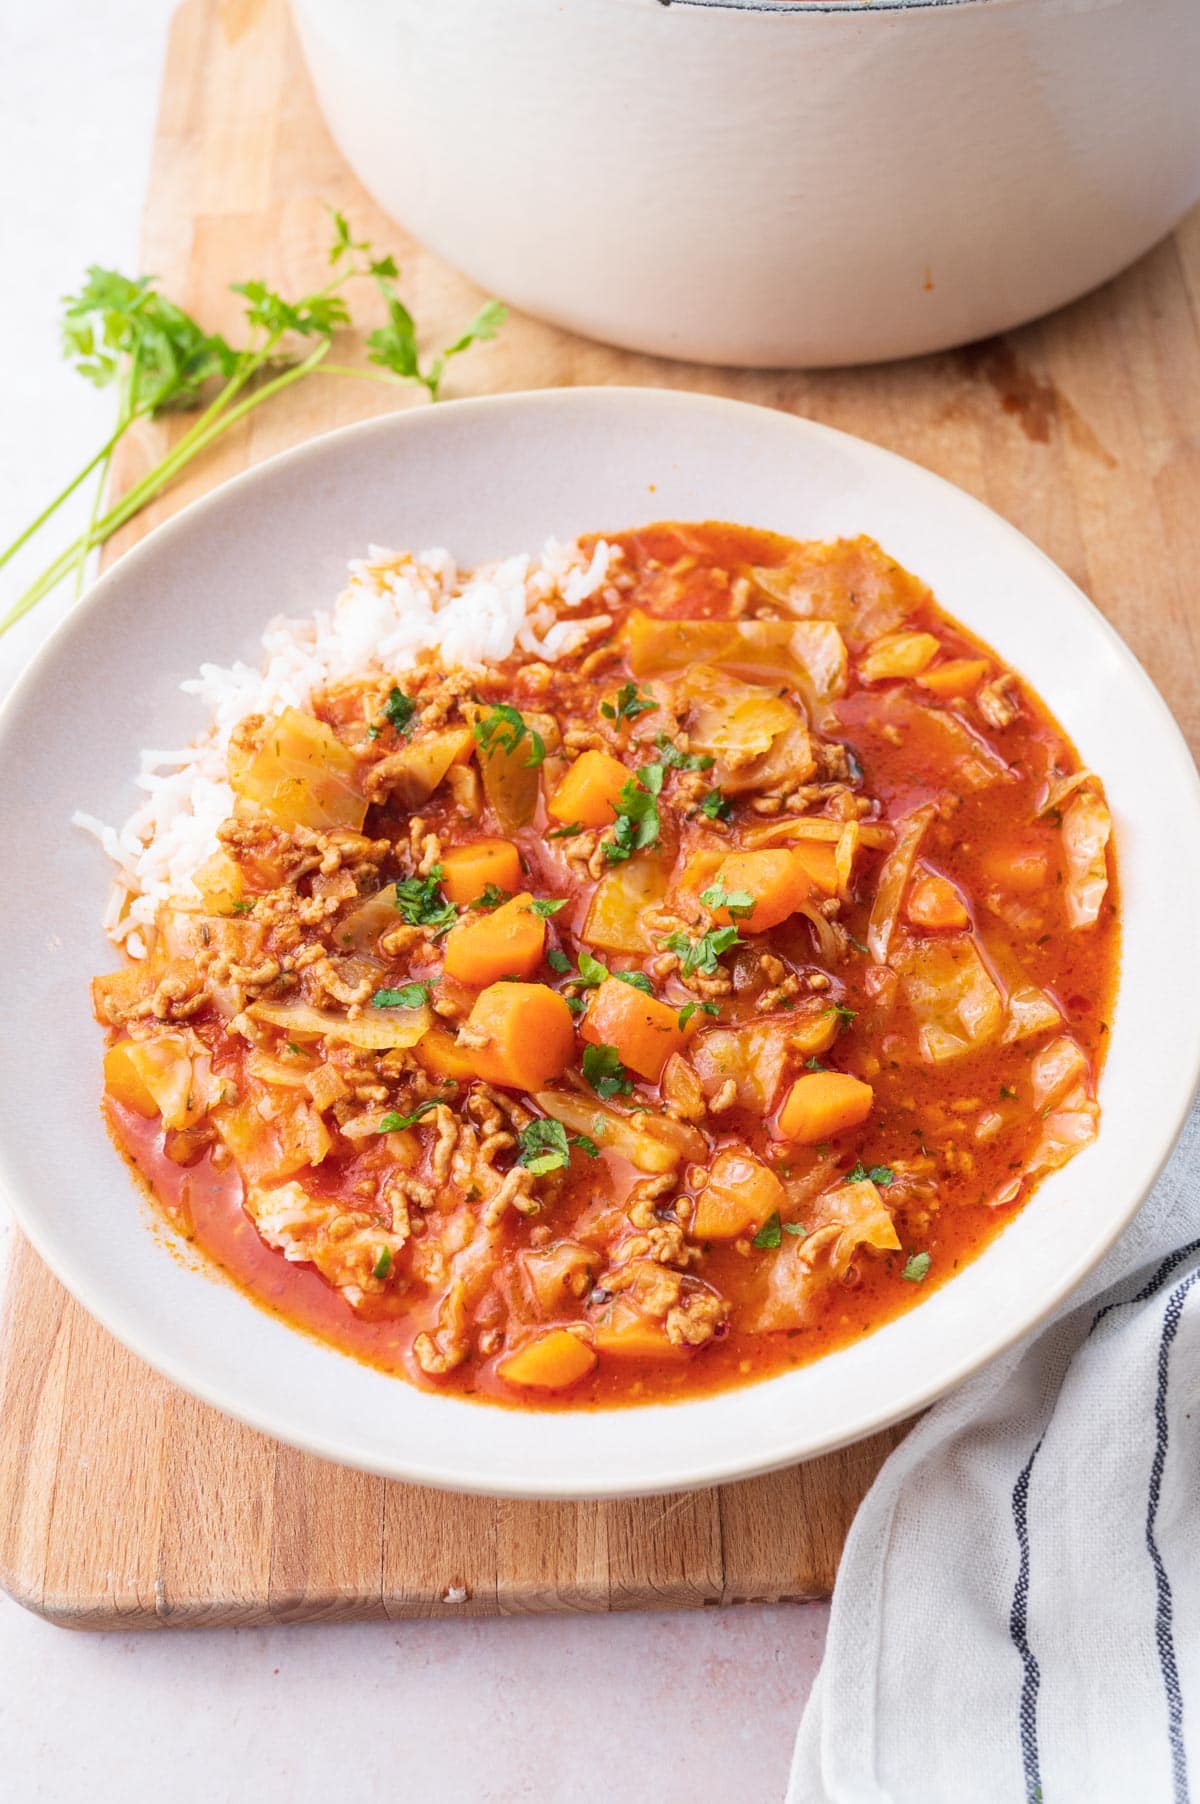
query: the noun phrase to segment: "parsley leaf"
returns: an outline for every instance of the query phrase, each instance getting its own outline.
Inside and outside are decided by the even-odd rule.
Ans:
[[[398,687],[393,686],[383,706],[383,714],[398,735],[404,734],[410,726],[416,713],[417,706],[416,701],[405,695]]]
[[[817,1072],[827,1071],[828,1067],[815,1055],[805,1061],[805,1068],[810,1071]]]
[[[382,988],[376,991],[371,998],[371,1006],[378,1008],[392,1008],[396,1007],[417,1008],[428,1002],[430,998],[430,988],[422,983],[411,983],[400,988]]]
[[[608,977],[609,973],[606,967],[585,950],[581,949],[578,958],[578,968],[579,980],[587,987],[599,986]]]
[[[556,914],[567,905],[567,898],[556,899],[534,898],[531,904],[532,912],[539,917],[547,918]]]
[[[653,987],[650,980],[644,973],[639,971],[630,970],[610,973],[614,978],[646,994],[653,995]]]
[[[664,941],[665,947],[680,957],[682,974],[686,976],[697,972],[707,976],[715,975],[719,969],[718,960],[724,953],[742,942],[736,924],[710,930],[694,942],[680,932],[673,933]]]
[[[615,1047],[607,1044],[586,1046],[582,1059],[582,1071],[586,1080],[602,1100],[632,1093],[632,1083],[627,1074]]]
[[[441,865],[434,865],[426,878],[414,876],[395,883],[395,901],[402,918],[408,924],[434,927],[436,931],[435,937],[448,930],[457,919],[458,912],[454,905],[445,898],[439,885],[443,872]]]
[[[699,804],[699,811],[711,820],[725,819],[731,811],[733,805],[725,798],[720,788],[714,787],[708,791]]]
[[[573,822],[549,831],[546,836],[549,839],[563,839],[578,836],[583,830],[581,823]]]
[[[700,893],[700,900],[707,908],[714,910],[725,908],[732,918],[742,918],[751,914],[756,906],[756,898],[747,890],[726,891],[719,880]]]
[[[508,704],[501,703],[492,707],[489,712],[474,723],[473,736],[486,755],[491,757],[498,748],[512,754],[528,739],[530,743],[530,753],[525,762],[526,769],[541,766],[545,757],[545,744],[541,735],[529,727],[520,711]]]
[[[879,1165],[867,1169],[860,1159],[846,1175],[846,1180],[849,1184],[869,1180],[880,1187],[886,1188],[894,1182],[895,1172],[887,1165]]]
[[[778,1248],[781,1244],[782,1232],[781,1219],[778,1211],[774,1211],[753,1238],[752,1245],[758,1250],[768,1250]]]
[[[715,1017],[719,1015],[719,1008],[716,1003],[709,1001],[702,1002],[690,1001],[678,1011],[677,1024],[680,1030],[684,1029],[698,1010]]]
[[[807,1237],[809,1230],[803,1224],[796,1222],[784,1222],[782,1226],[782,1231],[790,1236],[801,1238]]]
[[[600,711],[604,718],[619,723],[626,720],[631,722],[646,712],[657,711],[659,704],[650,697],[640,695],[634,682],[628,680],[618,692],[615,705],[608,703],[601,704]]]
[[[552,1118],[535,1118],[527,1123],[519,1132],[520,1151],[518,1163],[536,1175],[542,1175],[553,1170],[565,1168],[569,1162],[569,1145],[566,1130],[562,1123]]]
[[[492,882],[488,882],[480,893],[470,904],[471,908],[490,912],[500,906],[511,898],[511,893]]]
[[[415,1125],[423,1114],[438,1105],[432,1100],[423,1100],[410,1114],[402,1114],[395,1111],[388,1111],[380,1119],[377,1132],[384,1133],[403,1131]]]
[[[557,948],[550,948],[546,954],[547,961],[553,970],[560,973],[565,973],[571,970],[570,961],[562,951]]]
[[[856,1011],[842,1004],[835,1004],[824,1010],[826,1014],[836,1016],[840,1027],[844,1027],[850,1025],[856,1017]]]
[[[909,1282],[919,1283],[924,1280],[931,1267],[931,1257],[926,1251],[909,1257],[902,1271],[902,1277]]]
[[[663,785],[664,771],[662,764],[649,764],[638,769],[635,776],[626,781],[614,806],[616,817],[614,842],[605,844],[605,857],[610,863],[628,860],[635,852],[654,846],[659,840],[661,824],[657,801]]]
[[[595,1142],[585,1135],[568,1135],[562,1123],[552,1118],[534,1118],[520,1130],[519,1139],[521,1150],[517,1162],[536,1175],[542,1175],[550,1171],[564,1168],[568,1165],[570,1147],[576,1147],[590,1157],[599,1157]]]
[[[666,733],[661,732],[655,735],[654,744],[660,761],[666,769],[675,769],[686,772],[707,770],[713,766],[714,759],[711,755],[684,753]]]
[[[376,1279],[385,1280],[390,1273],[392,1266],[392,1254],[389,1247],[383,1246],[372,1269],[372,1274]]]

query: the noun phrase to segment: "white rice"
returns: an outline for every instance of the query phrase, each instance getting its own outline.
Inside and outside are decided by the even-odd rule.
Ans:
[[[608,622],[594,611],[583,618],[576,613],[588,600],[611,606],[618,598],[610,582],[621,551],[600,540],[588,559],[576,544],[549,543],[538,560],[523,553],[473,571],[459,571],[451,554],[438,548],[415,557],[371,546],[368,558],[351,563],[348,582],[331,612],[318,612],[306,620],[274,618],[262,636],[263,666],[206,664],[180,687],[205,704],[210,725],[191,746],[175,751],[142,750],[136,785],[146,796],[119,831],[80,811],[73,822],[95,835],[118,870],[104,922],[107,933],[135,958],[146,954],[144,933],[163,900],[196,898],[195,873],[217,849],[217,829],[233,811],[234,795],[225,777],[227,744],[236,726],[249,714],[271,715],[306,703],[329,683],[378,675],[401,675],[425,652],[438,651],[446,666],[483,666],[522,652],[550,662],[565,656]]]

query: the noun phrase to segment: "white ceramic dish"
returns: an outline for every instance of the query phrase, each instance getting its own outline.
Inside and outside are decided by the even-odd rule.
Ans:
[[[339,146],[369,191],[421,239],[502,299],[587,335],[670,357],[762,366],[857,363],[921,353],[1001,331],[1072,299],[1124,267],[1166,233],[1200,194],[1200,6],[1189,0],[622,0],[292,0],[317,95]]]
[[[132,1349],[183,1386],[260,1429],[335,1460],[427,1484],[496,1493],[551,1497],[665,1491],[763,1471],[858,1438],[919,1408],[1028,1329],[1086,1272],[1136,1211],[1179,1129],[1200,1068],[1200,963],[1195,956],[1194,902],[1200,890],[1200,784],[1179,732],[1139,665],[1070,581],[1003,520],[931,474],[863,442],[787,416],[712,398],[648,390],[599,389],[510,396],[407,413],[332,434],[259,467],[162,527],[98,584],[30,669],[0,717],[0,841],[10,852],[0,964],[3,1071],[0,1087],[0,1183],[35,1247],[80,1300]],[[89,1014],[88,979],[114,962],[98,925],[109,873],[96,845],[68,825],[74,807],[117,821],[129,810],[139,746],[180,743],[201,723],[177,686],[204,659],[253,656],[265,615],[325,605],[367,542],[450,546],[465,562],[577,533],[658,519],[717,517],[811,537],[870,531],[1035,684],[1105,782],[1114,813],[1124,912],[1124,973],[1103,1088],[1099,1140],[1046,1183],[994,1245],[954,1281],[863,1343],[756,1387],[684,1404],[581,1414],[526,1414],[423,1393],[302,1336],[167,1251],[99,1119],[101,1037]]]

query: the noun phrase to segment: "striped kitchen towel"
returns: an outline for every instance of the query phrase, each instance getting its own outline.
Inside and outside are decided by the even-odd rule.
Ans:
[[[1182,1804],[1200,1789],[1200,1119],[1197,1108],[1151,1196],[1127,1234],[1051,1321],[931,1410],[886,1463],[853,1524],[835,1589],[824,1661],[800,1727],[787,1804]]]

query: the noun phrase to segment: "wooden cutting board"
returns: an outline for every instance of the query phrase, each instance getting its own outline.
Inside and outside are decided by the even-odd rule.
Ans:
[[[327,1465],[237,1426],[166,1383],[112,1341],[18,1241],[8,1283],[0,1369],[0,1582],[21,1601],[61,1625],[102,1628],[356,1617],[661,1607],[814,1597],[828,1592],[853,1511],[900,1430],[776,1476],[696,1494],[612,1504],[528,1505],[439,1495]],[[1200,718],[1200,356],[1200,215],[1112,285],[1048,320],[998,340],[934,358],[865,371],[748,374],[659,362],[579,340],[523,317],[513,317],[498,343],[457,363],[449,393],[600,383],[646,383],[726,393],[825,421],[880,442],[948,476],[1008,516],[1071,573],[1122,631],[1197,742]],[[141,262],[210,327],[237,333],[239,310],[225,283],[259,274],[287,292],[300,293],[324,280],[329,202],[402,262],[402,288],[430,346],[448,342],[480,303],[477,291],[377,212],[340,159],[317,112],[282,0],[187,0],[173,20]],[[417,400],[374,385],[329,378],[309,381],[254,415],[109,550],[110,558],[167,513],[251,463],[321,430]],[[170,429],[155,426],[127,450],[114,481],[126,485],[160,449]],[[367,296],[355,298],[356,316],[377,324]]]

